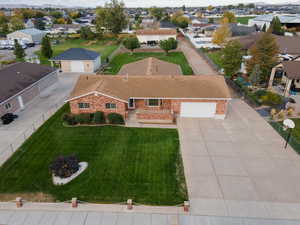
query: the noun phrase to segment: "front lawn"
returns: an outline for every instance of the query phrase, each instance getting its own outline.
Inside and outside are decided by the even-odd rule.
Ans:
[[[123,65],[140,60],[141,60],[148,57],[155,57],[161,60],[162,60],[177,64],[181,66],[182,72],[185,75],[193,75],[193,71],[183,53],[181,52],[172,52],[167,55],[164,54],[166,53],[160,53],[154,52],[156,53],[148,52],[140,52],[136,53],[132,53],[134,54],[132,55],[129,53],[123,53],[118,55],[113,58],[108,67],[105,71],[106,74],[117,74]]]
[[[222,54],[222,50],[217,50],[215,51],[211,51],[207,53],[207,56],[211,59],[214,64],[218,66],[218,68],[220,68],[221,70],[222,66],[222,60],[221,58]]]
[[[179,142],[177,129],[130,128],[113,126],[93,127],[63,127],[61,116],[68,110],[68,106],[64,106],[24,143],[21,147],[0,169],[0,197],[4,198],[8,196],[21,195],[29,196],[36,192],[36,197],[42,193],[50,199],[61,201],[65,201],[75,197],[82,201],[102,203],[114,203],[123,202],[132,197],[134,202],[155,205],[177,205],[187,199],[187,194],[181,157],[179,151]],[[76,153],[80,161],[85,161],[89,164],[87,170],[74,180],[63,186],[54,186],[48,169],[51,162],[59,155],[68,155]]]
[[[102,60],[104,61],[113,51],[117,49],[118,45],[113,41],[109,40],[97,41],[96,42],[88,41],[81,39],[71,39],[61,42],[60,44],[52,46],[53,52],[53,56],[56,56],[60,54],[66,50],[70,48],[84,48],[101,53],[102,55]],[[40,51],[37,51],[36,54],[40,57],[41,63],[41,64],[45,64],[50,65],[50,62],[45,58],[41,56]]]

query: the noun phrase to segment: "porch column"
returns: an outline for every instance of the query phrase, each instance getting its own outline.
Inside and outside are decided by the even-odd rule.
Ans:
[[[273,82],[276,71],[276,67],[274,67],[271,72],[271,73],[268,85],[268,90],[271,90],[273,85]]]
[[[54,67],[54,62],[52,61],[50,61],[51,65],[51,67]]]
[[[286,83],[286,84],[284,92],[284,96],[287,97],[289,96],[290,86],[291,88],[292,80],[290,79],[288,79]]]

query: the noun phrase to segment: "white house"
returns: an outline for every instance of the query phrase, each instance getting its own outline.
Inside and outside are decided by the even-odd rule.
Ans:
[[[162,40],[166,40],[170,38],[172,38],[176,39],[177,35],[177,33],[176,29],[145,29],[143,30],[137,30],[136,33],[138,39],[140,43],[145,44],[157,44]]]
[[[11,33],[7,35],[7,39],[10,40],[16,40],[14,39],[20,40],[24,40],[30,43],[34,43],[39,44],[44,36],[46,35],[46,33],[38,29],[32,28],[28,29],[25,29],[16,31]]]

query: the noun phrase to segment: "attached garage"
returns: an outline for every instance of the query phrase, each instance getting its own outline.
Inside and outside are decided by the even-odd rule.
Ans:
[[[216,114],[217,103],[207,102],[182,102],[181,104],[180,113],[180,117],[199,118],[214,118]]]

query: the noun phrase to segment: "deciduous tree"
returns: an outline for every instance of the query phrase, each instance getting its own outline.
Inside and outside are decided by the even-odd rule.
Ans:
[[[136,49],[140,47],[140,44],[137,38],[135,37],[130,37],[126,38],[123,42],[123,44],[127,49],[131,50],[131,54],[133,54],[134,49]]]
[[[220,46],[224,46],[227,42],[229,37],[231,36],[231,32],[229,27],[227,18],[224,18],[220,27],[214,32],[212,42]]]
[[[11,25],[12,32],[13,31],[20,30],[25,28],[25,26],[22,18],[18,17],[19,16],[16,16],[12,17],[10,21]]]
[[[228,21],[228,23],[236,23],[237,21],[234,13],[230,12],[231,11],[227,11],[225,12],[224,13],[222,19],[224,20],[226,17]]]
[[[165,11],[163,8],[153,7],[152,6],[149,10],[151,16],[152,16],[157,20],[159,20],[157,21],[161,20],[164,15]]]
[[[17,61],[24,61],[25,56],[26,56],[24,49],[22,47],[18,42],[19,41],[15,39],[14,42],[14,54],[16,57]]]
[[[164,40],[160,41],[160,43],[159,44],[161,48],[165,51],[166,55],[167,55],[170,50],[172,50],[176,49],[178,44],[177,42],[178,41],[173,38],[169,38],[168,40]]]

